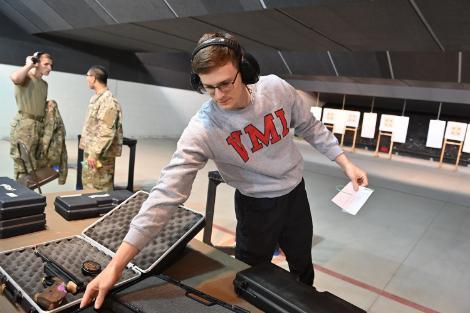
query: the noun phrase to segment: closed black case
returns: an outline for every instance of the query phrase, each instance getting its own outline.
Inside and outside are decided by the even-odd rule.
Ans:
[[[266,263],[241,271],[237,273],[234,282],[235,292],[241,297],[262,310],[267,312],[278,313],[365,313],[365,311],[342,299],[329,292],[319,292],[311,286],[306,285],[297,281],[295,276],[283,269],[271,263]]]
[[[44,213],[40,214],[15,218],[4,220],[0,220],[0,239],[19,235],[26,234],[37,231],[44,230],[46,226],[46,221]]]
[[[0,177],[0,220],[4,220],[21,217],[35,215],[44,213],[44,211],[46,204],[46,197],[39,194],[31,190],[12,179],[7,177]]]
[[[92,193],[66,196],[57,196],[54,203],[56,212],[57,212],[67,220],[75,220],[96,217],[103,215],[107,213],[132,195],[131,191],[125,190],[117,190],[113,191]]]

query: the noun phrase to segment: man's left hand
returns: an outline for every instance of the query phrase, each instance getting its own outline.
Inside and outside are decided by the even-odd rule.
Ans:
[[[87,159],[88,167],[91,169],[96,169],[96,159],[92,157],[88,157]]]
[[[342,153],[336,157],[335,161],[340,165],[343,170],[345,174],[351,181],[353,185],[353,188],[356,192],[359,188],[360,185],[364,187],[368,185],[368,180],[367,173],[360,168],[355,165],[348,159],[344,153]]]

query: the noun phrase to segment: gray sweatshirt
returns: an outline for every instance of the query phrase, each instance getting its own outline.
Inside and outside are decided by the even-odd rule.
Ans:
[[[303,159],[293,139],[293,134],[290,129],[294,129],[294,134],[301,137],[333,161],[342,151],[335,136],[319,121],[314,118],[310,111],[310,106],[304,103],[294,88],[276,75],[261,76],[258,83],[248,86],[251,90],[251,102],[246,108],[239,110],[223,110],[212,100],[205,102],[199,111],[191,120],[178,141],[176,149],[169,164],[162,170],[160,178],[130,225],[130,229],[124,240],[141,250],[161,229],[169,219],[177,206],[184,203],[189,196],[197,171],[205,166],[209,158],[213,160],[225,182],[245,195],[258,198],[267,197],[277,197],[287,194],[299,184],[303,176]]]

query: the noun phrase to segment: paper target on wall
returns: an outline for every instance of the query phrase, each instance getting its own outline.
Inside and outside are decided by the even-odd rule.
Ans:
[[[382,114],[381,116],[379,128],[380,131],[393,132],[394,128],[395,120],[395,115]]]
[[[394,142],[401,143],[405,143],[406,141],[407,132],[409,123],[409,117],[405,116],[395,116],[394,119],[394,125],[392,135],[392,141]]]
[[[446,128],[445,135],[444,137],[451,140],[460,141],[460,142],[464,140],[467,128],[467,124],[465,123],[449,121]]]
[[[352,127],[356,128],[359,126],[360,116],[361,112],[357,111],[348,110],[344,110],[346,113],[346,127]]]
[[[311,112],[317,120],[321,120],[322,114],[322,108],[320,107],[311,107],[310,112],[311,110]]]
[[[468,153],[470,153],[470,124],[468,124],[466,133],[465,140],[462,151]]]
[[[347,111],[343,110],[337,110],[335,113],[334,118],[333,133],[340,134],[344,134],[345,132],[348,114]]]
[[[375,133],[377,118],[377,114],[375,113],[364,113],[363,118],[361,133],[361,137],[368,138],[373,138],[375,137]]]
[[[325,124],[334,124],[335,122],[335,113],[340,110],[328,108],[324,108],[323,111],[322,122]]]
[[[427,137],[426,146],[428,147],[441,149],[443,144],[444,132],[445,132],[446,122],[441,120],[430,120],[430,122]]]

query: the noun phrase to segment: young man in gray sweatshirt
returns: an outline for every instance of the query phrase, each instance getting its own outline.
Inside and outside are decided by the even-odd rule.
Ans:
[[[82,300],[83,307],[96,296],[95,308],[101,307],[107,292],[117,281],[128,263],[164,226],[177,206],[184,203],[189,196],[197,171],[203,167],[209,159],[213,160],[226,183],[236,188],[235,207],[237,220],[236,237],[236,258],[252,265],[270,261],[278,244],[286,255],[290,270],[303,282],[312,285],[314,276],[311,254],[312,242],[312,219],[303,179],[303,159],[289,130],[294,129],[296,135],[302,137],[314,147],[330,159],[336,161],[357,190],[359,185],[367,186],[367,174],[348,160],[333,134],[310,113],[310,107],[303,102],[293,87],[279,77],[272,75],[259,77],[259,67],[255,60],[246,55],[236,40],[229,34],[212,33],[203,35],[193,53],[191,83],[196,90],[207,92],[211,97],[191,120],[178,141],[177,148],[170,162],[161,172],[161,177],[131,224],[128,233],[113,259],[101,274],[89,284]]]

